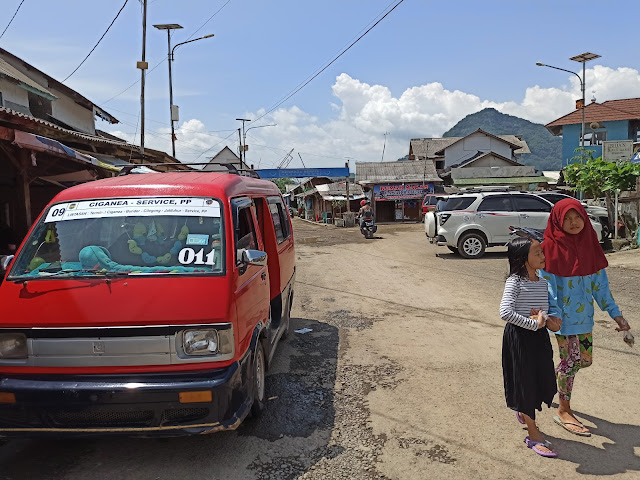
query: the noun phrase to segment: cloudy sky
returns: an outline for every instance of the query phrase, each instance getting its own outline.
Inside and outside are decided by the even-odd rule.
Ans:
[[[307,166],[341,166],[346,161],[380,161],[387,131],[385,160],[394,160],[408,153],[409,138],[439,136],[464,116],[488,107],[544,124],[571,111],[581,91],[577,76],[534,65],[538,61],[579,72],[581,66],[567,58],[588,50],[603,56],[587,65],[587,102],[594,96],[600,101],[640,96],[640,79],[633,39],[637,26],[633,16],[620,13],[635,10],[635,1],[596,2],[591,0],[481,1],[440,2],[423,0],[405,0],[355,45],[295,95],[280,105],[280,101],[308,80],[398,2],[394,0],[326,0],[319,2],[284,0],[148,0],[147,60],[151,63],[146,84],[146,146],[170,151],[166,32],[153,29],[153,24],[178,23],[185,27],[173,34],[172,45],[213,32],[216,36],[177,48],[173,65],[174,103],[180,106],[180,121],[177,125],[177,157],[185,162],[204,161],[226,145],[238,149],[237,118],[259,119],[246,127],[277,126],[251,129],[247,135],[247,162],[264,167],[275,167],[290,149],[295,149],[291,167],[300,167],[299,153]],[[1,46],[61,81],[83,60],[122,6],[125,0],[83,1],[79,0],[25,0],[13,23],[0,40]],[[129,0],[116,22],[87,61],[66,83],[120,119],[118,125],[99,124],[100,128],[139,143],[140,75],[134,63],[141,59],[142,21],[140,1]],[[22,0],[2,0],[3,13],[14,12]],[[0,33],[7,24],[8,15],[0,17]]]

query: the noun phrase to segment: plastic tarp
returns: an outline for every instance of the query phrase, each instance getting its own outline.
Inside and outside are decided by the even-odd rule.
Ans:
[[[95,157],[78,152],[55,140],[19,130],[15,130],[15,134],[14,143],[20,147],[35,151],[43,152],[66,157],[88,164],[95,166],[99,166],[99,162]]]

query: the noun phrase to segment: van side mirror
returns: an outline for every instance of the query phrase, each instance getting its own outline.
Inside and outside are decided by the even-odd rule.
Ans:
[[[262,251],[256,250],[242,249],[241,260],[244,265],[267,266],[267,253]]]
[[[14,257],[14,255],[8,255],[4,256],[0,256],[0,272],[6,272]]]

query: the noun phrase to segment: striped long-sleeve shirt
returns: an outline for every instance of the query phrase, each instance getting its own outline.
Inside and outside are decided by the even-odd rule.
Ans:
[[[514,275],[512,275],[507,278],[503,295],[500,305],[500,315],[502,319],[517,326],[534,331],[538,329],[537,320],[529,318],[532,308],[549,311],[549,298],[548,285],[546,280],[541,277],[538,281],[534,281]]]

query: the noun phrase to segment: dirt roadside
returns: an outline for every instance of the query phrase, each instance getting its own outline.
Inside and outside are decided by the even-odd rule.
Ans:
[[[301,266],[298,291],[304,296],[301,306],[309,311],[324,312],[330,319],[335,313],[368,320],[341,331],[340,365],[361,371],[381,372],[364,392],[373,438],[384,440],[381,448],[375,451],[374,466],[377,473],[393,479],[452,478],[577,478],[602,475],[635,479],[640,469],[640,418],[637,407],[639,352],[624,345],[610,318],[598,312],[594,335],[596,343],[593,366],[578,375],[573,404],[595,435],[587,439],[571,435],[553,424],[553,410],[546,409],[538,416],[539,425],[560,453],[560,459],[551,462],[532,453],[523,443],[525,435],[504,403],[500,361],[503,324],[497,314],[506,272],[506,256],[499,248],[477,261],[464,260],[427,243],[420,225],[381,227],[377,240],[364,242],[353,232],[334,230],[333,237],[350,239],[354,243],[306,248],[322,240],[311,240],[317,232],[313,227],[299,228]],[[612,266],[609,270],[613,293],[632,325],[637,324],[639,271]]]
[[[594,434],[590,439],[573,436],[552,423],[553,410],[544,409],[537,422],[559,453],[559,460],[544,459],[528,450],[522,441],[526,434],[504,404],[500,361],[503,324],[497,313],[506,271],[506,255],[498,248],[477,261],[469,261],[427,244],[421,225],[381,226],[376,240],[365,240],[357,230],[318,226],[295,220],[298,267],[293,327],[312,329],[307,334],[295,333],[280,345],[266,383],[268,407],[259,419],[246,421],[237,431],[206,436],[163,439],[106,439],[70,441],[13,441],[0,448],[0,479],[173,479],[177,478],[234,480],[343,479],[450,479],[588,478],[604,475],[613,478],[637,478],[640,474],[640,414],[638,408],[640,350],[626,347],[611,320],[599,312],[596,319],[594,365],[579,374],[574,393],[574,406]],[[609,272],[613,293],[632,326],[640,325],[638,291],[640,284],[640,271],[611,265]]]

